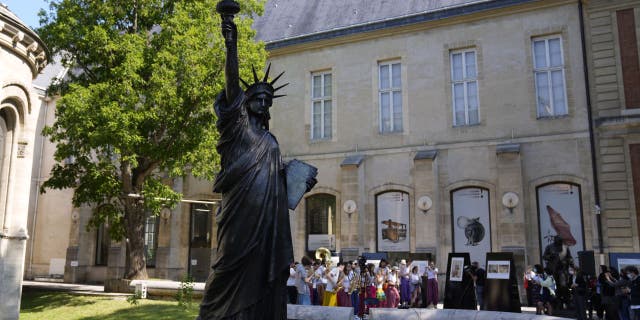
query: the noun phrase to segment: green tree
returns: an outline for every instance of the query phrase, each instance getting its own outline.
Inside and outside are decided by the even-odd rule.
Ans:
[[[219,159],[215,149],[217,138],[213,105],[216,95],[223,89],[225,48],[220,28],[220,16],[215,12],[216,0],[51,0],[48,12],[41,10],[39,33],[54,55],[62,56],[62,62],[72,67],[67,77],[49,88],[50,93],[59,95],[55,123],[42,131],[57,146],[55,157],[57,163],[41,190],[74,188],[73,205],[78,206],[87,205],[94,208],[89,227],[96,227],[107,221],[112,239],[127,239],[127,269],[124,277],[128,279],[147,279],[144,245],[145,218],[147,213],[158,215],[163,206],[174,206],[182,196],[171,188],[171,179],[189,174],[211,179],[218,168]],[[239,58],[242,63],[241,76],[248,80],[251,76],[250,65],[263,66],[266,55],[264,45],[254,41],[255,32],[251,28],[253,15],[262,13],[264,0],[240,0],[242,10],[236,20],[239,32]]]

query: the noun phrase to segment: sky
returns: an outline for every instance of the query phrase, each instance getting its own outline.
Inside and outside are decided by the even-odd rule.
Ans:
[[[39,19],[37,15],[38,12],[41,8],[48,9],[48,4],[46,0],[0,0],[4,4],[8,5],[9,10],[15,14],[27,25],[32,28],[39,27]]]

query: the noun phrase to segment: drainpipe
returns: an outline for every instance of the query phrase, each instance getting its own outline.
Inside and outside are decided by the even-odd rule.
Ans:
[[[582,0],[578,0],[579,19],[580,23],[581,40],[583,60],[583,66],[585,82],[586,97],[589,134],[591,157],[595,207],[596,215],[596,221],[598,237],[598,243],[600,258],[600,264],[604,264],[603,238],[602,227],[601,207],[599,189],[599,181],[598,177],[596,153],[594,129],[594,125],[590,91],[590,86],[588,70],[587,56],[584,21],[584,13]]]

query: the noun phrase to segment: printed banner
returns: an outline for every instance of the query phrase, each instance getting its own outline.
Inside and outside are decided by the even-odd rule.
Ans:
[[[377,240],[379,252],[410,252],[409,233],[409,194],[402,192],[387,192],[377,196]]]
[[[542,260],[546,266],[549,263],[556,265],[563,259],[573,259],[574,264],[579,265],[577,253],[584,250],[583,242],[583,229],[580,199],[580,188],[575,185],[563,183],[554,183],[537,188],[539,224]]]
[[[453,212],[452,219],[454,242],[454,252],[469,252],[471,261],[478,261],[481,265],[485,265],[486,253],[491,251],[491,235],[489,209],[489,191],[481,188],[464,188],[452,192]]]

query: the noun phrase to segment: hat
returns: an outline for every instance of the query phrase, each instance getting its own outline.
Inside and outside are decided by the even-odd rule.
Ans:
[[[400,264],[402,264],[406,265],[407,264],[405,259],[402,259],[400,262]]]
[[[396,266],[393,266],[392,269],[392,271],[397,271],[400,269]]]

